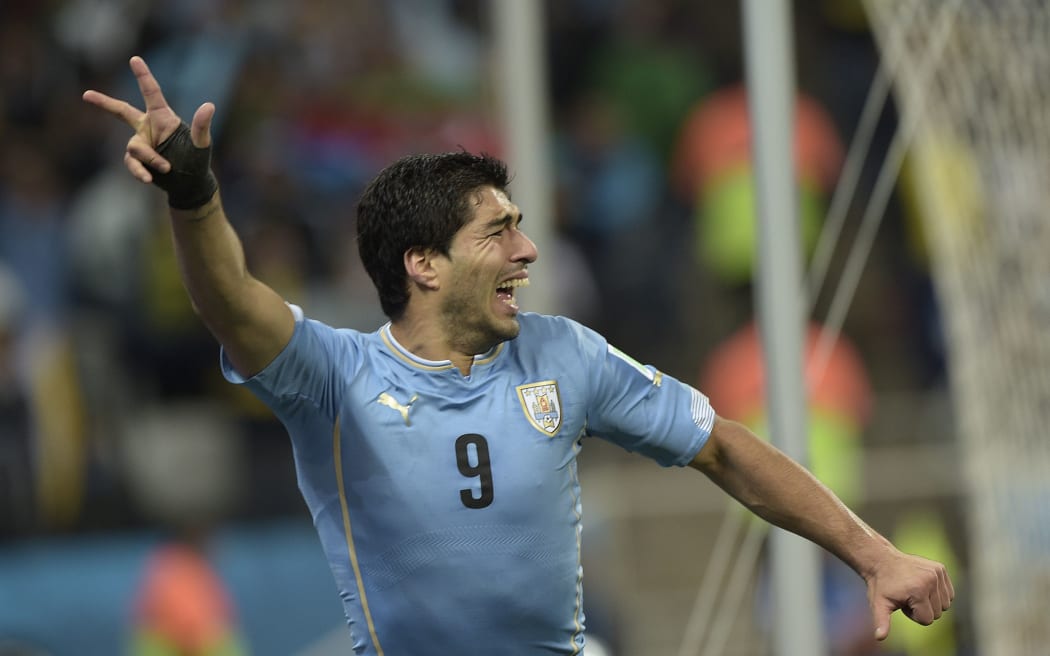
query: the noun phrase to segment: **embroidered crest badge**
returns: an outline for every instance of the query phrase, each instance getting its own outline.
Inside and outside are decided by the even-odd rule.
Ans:
[[[561,427],[562,411],[557,382],[553,380],[523,385],[516,387],[519,400],[526,417],[532,426],[548,436],[554,436]]]

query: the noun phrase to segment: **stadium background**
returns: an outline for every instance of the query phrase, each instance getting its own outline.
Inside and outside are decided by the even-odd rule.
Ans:
[[[229,628],[253,654],[305,653],[342,625],[341,608],[297,492],[286,437],[264,409],[220,380],[216,346],[195,320],[177,280],[159,195],[127,179],[120,162],[126,132],[78,98],[89,87],[131,100],[138,97],[126,64],[131,53],[145,55],[176,111],[186,117],[204,99],[217,104],[215,162],[227,207],[256,274],[317,317],[345,326],[371,330],[383,320],[353,245],[353,203],[362,186],[380,167],[402,153],[460,148],[505,154],[496,108],[488,4],[482,0],[136,2],[116,0],[6,1],[0,7],[0,646],[1,653],[109,654],[127,651],[145,622],[140,597],[151,555],[173,539],[200,536],[233,607]],[[742,76],[739,5],[669,0],[567,0],[544,3],[556,236],[546,253],[556,274],[555,309],[595,327],[622,349],[747,413],[756,411],[754,390],[732,389],[722,371],[754,381],[753,349],[732,359],[725,340],[745,336],[752,314],[749,217],[745,107],[735,89]],[[939,535],[965,578],[965,532],[937,309],[905,186],[888,210],[843,331],[860,367],[843,369],[856,403],[831,431],[852,445],[853,503],[875,527],[891,535],[917,522],[928,543]],[[716,489],[686,472],[668,472],[592,441],[582,455],[588,609],[594,630],[618,654],[675,654],[725,505]],[[827,204],[878,59],[858,4],[847,0],[795,1],[795,41],[800,98],[799,189],[810,246]],[[736,618],[728,653],[761,653],[769,619],[759,591]],[[892,108],[884,116],[846,228],[848,239],[895,123]],[[846,628],[864,622],[860,581],[828,577]],[[972,650],[964,600],[951,627],[951,654]],[[877,653],[844,629],[831,640],[843,654]],[[825,294],[816,300],[815,320],[826,310]],[[878,653],[903,653],[899,643]]]

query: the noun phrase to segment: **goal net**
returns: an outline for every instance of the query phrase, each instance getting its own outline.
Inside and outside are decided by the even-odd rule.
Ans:
[[[1045,653],[1050,642],[1050,368],[1050,1],[1036,0],[865,0],[872,28],[894,88],[903,125],[910,124],[914,137],[911,151],[928,251],[945,327],[952,391],[965,478],[970,526],[970,571],[965,587],[981,652],[1005,656]]]

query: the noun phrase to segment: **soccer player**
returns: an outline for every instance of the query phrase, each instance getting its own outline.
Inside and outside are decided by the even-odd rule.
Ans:
[[[185,284],[200,317],[222,345],[222,368],[228,380],[246,385],[272,408],[290,432],[300,485],[342,598],[356,654],[579,654],[584,647],[580,554],[581,508],[576,458],[583,436],[598,436],[666,465],[693,466],[764,519],[822,545],[866,580],[877,639],[886,637],[891,612],[899,608],[920,624],[930,624],[949,608],[955,592],[943,565],[901,552],[852,513],[807,471],[739,424],[717,416],[702,393],[616,350],[596,333],[568,319],[518,311],[515,290],[528,284],[528,265],[537,258],[536,247],[522,231],[522,213],[507,195],[507,169],[496,159],[464,153],[411,156],[389,165],[366,189],[357,208],[360,253],[390,322],[371,333],[333,328],[311,319],[247,272],[241,244],[227,220],[210,166],[212,103],[203,103],[187,126],[170,108],[144,60],[135,56],[131,61],[146,111],[93,90],[84,99],[123,120],[134,130],[123,157],[130,174],[167,192],[175,244]]]

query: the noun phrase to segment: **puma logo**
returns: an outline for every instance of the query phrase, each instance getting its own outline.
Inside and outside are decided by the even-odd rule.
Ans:
[[[409,401],[404,405],[400,404],[395,398],[388,393],[384,392],[378,396],[377,402],[382,405],[398,411],[403,419],[406,426],[410,426],[409,411],[413,403],[418,399],[418,395],[413,395]]]

